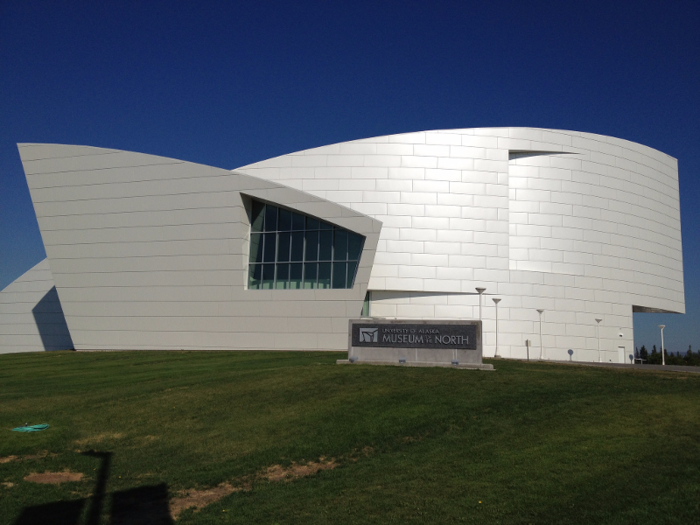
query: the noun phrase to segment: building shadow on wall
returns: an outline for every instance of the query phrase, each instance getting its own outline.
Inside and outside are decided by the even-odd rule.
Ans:
[[[35,306],[32,311],[45,351],[74,349],[73,343],[65,318],[55,286],[54,285]]]
[[[44,504],[25,508],[13,525],[100,525],[107,494],[106,490],[112,453],[108,452],[86,451],[81,454],[101,459],[101,463],[92,497]],[[174,525],[168,503],[168,488],[166,483],[156,485],[140,487],[112,493],[109,525]]]

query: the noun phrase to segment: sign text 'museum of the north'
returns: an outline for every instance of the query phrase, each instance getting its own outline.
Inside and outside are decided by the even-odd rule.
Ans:
[[[476,326],[472,324],[464,324],[426,325],[416,324],[396,325],[379,323],[375,324],[354,324],[352,331],[352,346],[361,347],[388,347],[423,348],[476,349]]]

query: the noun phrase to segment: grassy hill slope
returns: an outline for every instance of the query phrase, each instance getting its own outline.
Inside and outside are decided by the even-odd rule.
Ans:
[[[0,523],[23,523],[65,515],[64,523],[172,523],[168,509],[188,506],[187,493],[200,508],[181,511],[175,523],[584,523],[696,523],[700,514],[700,375],[630,371],[494,360],[496,372],[441,369],[334,365],[337,353],[217,352],[141,352],[65,353],[0,355]],[[24,479],[33,473],[83,473],[82,480],[43,485]],[[28,435],[9,430],[25,423],[50,423],[49,430]]]

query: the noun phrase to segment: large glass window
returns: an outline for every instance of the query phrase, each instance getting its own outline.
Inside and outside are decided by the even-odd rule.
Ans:
[[[353,286],[365,238],[357,234],[324,221],[269,204],[253,200],[252,207],[248,289],[309,289],[324,288],[349,289]]]

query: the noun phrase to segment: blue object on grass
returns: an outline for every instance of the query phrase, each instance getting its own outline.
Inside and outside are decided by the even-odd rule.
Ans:
[[[13,431],[24,432],[36,432],[44,430],[49,427],[49,424],[36,424],[38,425],[33,425],[18,427],[12,429]]]

